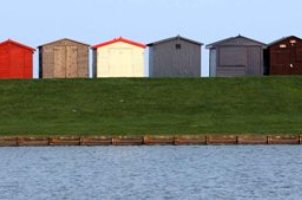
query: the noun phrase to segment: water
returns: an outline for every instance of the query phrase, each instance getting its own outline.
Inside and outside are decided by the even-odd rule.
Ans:
[[[69,199],[74,200],[133,199],[138,200],[153,199],[157,200],[166,199],[194,200],[199,199],[245,199],[300,200],[302,195],[302,148],[298,146],[195,146],[183,147],[168,146],[164,147],[87,147],[35,148],[0,148],[0,200],[22,200],[26,199],[37,200],[56,200]]]

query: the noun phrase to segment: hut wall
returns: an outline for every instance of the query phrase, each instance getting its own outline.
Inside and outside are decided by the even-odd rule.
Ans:
[[[76,77],[87,78],[89,75],[89,47],[83,44],[77,43],[67,40],[63,40],[40,47],[40,68],[41,72],[40,74],[42,78],[78,78]]]
[[[231,46],[227,47],[223,46],[217,48],[218,54],[217,61],[218,65],[216,68],[216,75],[219,76],[256,76],[263,75],[264,72],[263,53],[262,47],[256,46]],[[214,68],[210,71],[215,70]]]
[[[294,37],[289,37],[274,44],[269,47],[269,74],[272,75],[302,75],[302,40],[298,38]]]
[[[151,65],[150,76],[153,77],[201,77],[201,46],[196,44],[191,43],[180,39],[168,41],[162,43],[156,44],[150,48],[153,50],[151,55],[150,53],[150,61]]]
[[[144,49],[127,43],[117,42],[112,44],[97,48],[97,77],[144,77]]]
[[[34,50],[32,49],[25,48],[12,42],[6,42],[1,45],[0,46],[0,78],[9,79],[9,78],[18,79],[29,79],[33,77],[33,54]]]

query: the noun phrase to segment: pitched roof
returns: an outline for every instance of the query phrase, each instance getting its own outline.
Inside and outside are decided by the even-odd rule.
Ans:
[[[151,43],[147,44],[147,46],[151,46],[156,45],[162,43],[168,42],[174,40],[183,40],[194,44],[201,45],[202,47],[203,43],[186,38],[179,35],[175,36],[177,37],[173,37],[161,40]]]
[[[223,45],[225,43],[239,38],[250,41],[254,43],[256,43],[264,47],[267,47],[267,45],[263,43],[253,39],[240,35],[239,35],[235,37],[231,37],[221,40],[218,41],[207,45],[206,46],[207,49],[210,49],[216,46]]]
[[[147,48],[145,47],[147,46],[141,43],[130,40],[122,37],[117,37],[119,38],[115,38],[111,40],[101,43],[95,45],[90,48],[95,49],[105,46],[119,42],[121,42],[136,46],[143,48]]]
[[[29,46],[25,45],[13,40],[9,39],[8,40],[1,42],[0,45],[3,45],[7,43],[11,43],[23,48],[33,51],[35,51],[35,48],[33,48]]]
[[[84,43],[74,40],[68,38],[65,38],[61,39],[51,42],[41,45],[38,46],[38,48],[48,45],[49,45],[59,42],[66,40],[71,42],[81,44],[87,46],[91,46],[89,45]]]
[[[302,41],[302,39],[296,36],[292,35],[290,36],[283,37],[268,44],[268,46],[271,46],[283,41],[284,40],[286,40],[290,38],[295,38]]]

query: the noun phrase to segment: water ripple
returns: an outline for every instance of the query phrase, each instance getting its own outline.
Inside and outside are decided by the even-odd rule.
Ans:
[[[55,200],[59,199],[84,200],[88,199],[95,200],[104,199],[117,200],[121,199],[125,200],[152,199],[160,200],[179,199],[183,200],[208,199],[239,199],[284,200],[299,199],[302,195],[301,187],[302,183],[302,171],[300,167],[302,163],[302,149],[298,146],[196,146],[181,147],[169,146],[159,147],[88,147],[4,148],[0,148],[0,200],[22,200],[26,199],[39,200]]]

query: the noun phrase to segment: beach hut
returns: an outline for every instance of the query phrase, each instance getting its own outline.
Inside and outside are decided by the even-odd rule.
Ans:
[[[270,44],[269,45],[268,50],[269,70],[269,74],[272,75],[302,75],[302,39],[299,38],[295,36],[289,36],[276,41]]]
[[[201,48],[203,44],[199,42],[189,39],[183,37],[178,35],[178,36],[162,40],[148,44],[149,48],[149,76],[152,77],[201,77]]]
[[[89,75],[89,45],[84,43],[69,39],[63,39],[59,40],[39,46],[39,74],[40,78],[87,78]]]
[[[33,78],[33,54],[35,50],[34,48],[25,45],[15,41],[11,40],[7,40],[1,43],[0,44],[0,78],[3,79],[29,79]]]
[[[265,70],[264,53],[264,49],[268,46],[261,42],[239,35],[240,36],[228,38],[208,45],[205,47],[210,50],[210,77],[221,77],[244,76],[260,76],[264,75]]]
[[[146,45],[121,37],[92,46],[93,52],[93,62],[94,76],[99,77],[144,77],[144,52]]]

